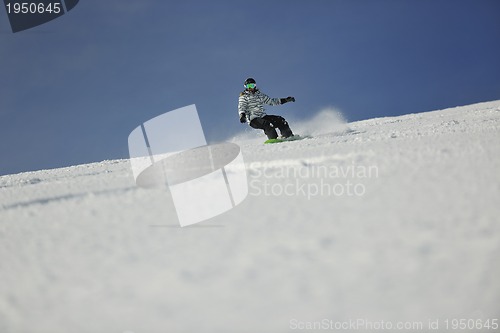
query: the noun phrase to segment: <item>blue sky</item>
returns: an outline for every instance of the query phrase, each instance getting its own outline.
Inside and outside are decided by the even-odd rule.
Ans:
[[[237,117],[237,99],[245,77],[253,76],[263,91],[274,97],[295,96],[298,102],[269,108],[269,112],[298,119],[310,117],[324,107],[333,106],[341,110],[348,121],[428,111],[500,98],[500,0],[418,0],[412,1],[390,0],[377,1],[293,0],[244,1],[82,0],[71,12],[49,23],[15,34],[11,33],[5,10],[0,8],[0,175],[128,157],[127,139],[130,132],[141,123],[165,112],[196,103],[208,142],[223,140],[244,129]]]

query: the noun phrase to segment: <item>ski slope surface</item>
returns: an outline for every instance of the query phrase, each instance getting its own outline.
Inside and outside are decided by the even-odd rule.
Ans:
[[[227,212],[200,223],[181,228],[169,190],[136,187],[129,160],[118,160],[0,176],[0,333],[58,332],[133,333],[164,332],[283,332],[319,330],[342,331],[334,326],[356,320],[358,331],[384,331],[373,325],[414,326],[412,331],[428,331],[429,321],[438,322],[440,331],[445,331],[445,320],[462,319],[485,321],[500,317],[500,100],[430,112],[346,123],[333,110],[326,110],[305,121],[289,121],[295,133],[314,136],[306,140],[267,145],[261,132],[248,130],[231,140],[240,146],[248,179],[248,195],[243,202]]]

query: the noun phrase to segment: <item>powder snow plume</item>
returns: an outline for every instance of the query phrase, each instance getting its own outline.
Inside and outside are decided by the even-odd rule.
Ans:
[[[287,119],[294,133],[301,135],[308,135],[315,136],[330,133],[343,133],[349,130],[347,123],[342,113],[337,109],[332,107],[328,107],[322,109],[314,114],[309,118],[298,120],[294,120],[293,118]]]

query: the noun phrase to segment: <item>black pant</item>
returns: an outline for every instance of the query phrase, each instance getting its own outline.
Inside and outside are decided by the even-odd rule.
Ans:
[[[262,129],[265,133],[269,139],[277,139],[278,135],[275,128],[279,129],[282,136],[287,137],[292,136],[293,134],[287,122],[283,117],[274,115],[266,115],[260,118],[255,118],[250,122],[250,126],[256,129]]]

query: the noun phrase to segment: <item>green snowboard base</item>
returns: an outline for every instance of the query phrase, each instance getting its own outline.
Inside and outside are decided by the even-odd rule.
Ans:
[[[305,136],[295,135],[288,138],[284,138],[280,139],[281,138],[273,139],[269,139],[264,142],[264,144],[280,143],[283,142],[300,140],[308,138],[311,138],[311,136]]]

